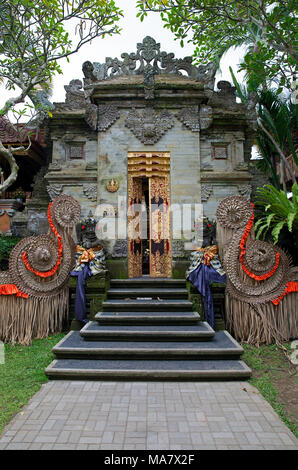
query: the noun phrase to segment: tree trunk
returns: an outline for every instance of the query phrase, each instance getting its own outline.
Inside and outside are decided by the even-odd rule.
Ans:
[[[7,162],[8,160],[8,162],[10,166],[10,174],[0,187],[0,193],[4,192],[8,188],[16,181],[18,174],[19,167],[18,166],[12,152],[11,148],[8,148],[4,147],[2,143],[0,141],[0,156],[4,157]]]

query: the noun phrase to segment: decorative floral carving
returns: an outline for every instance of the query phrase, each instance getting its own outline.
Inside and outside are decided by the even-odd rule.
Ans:
[[[180,111],[176,116],[182,123],[194,132],[199,132],[200,130],[199,117],[199,113],[198,106],[188,106],[190,107],[182,108]]]
[[[184,258],[187,256],[184,247],[184,241],[182,240],[173,240],[172,243],[172,254],[173,258]]]
[[[130,129],[133,134],[143,143],[149,145],[156,143],[167,130],[173,127],[174,123],[173,117],[166,109],[158,113],[152,108],[148,106],[141,115],[133,108],[129,113],[127,117],[125,122],[125,126]]]
[[[202,184],[201,187],[201,198],[202,202],[206,202],[209,198],[213,191],[213,186],[210,184]]]
[[[94,202],[95,201],[97,200],[97,185],[95,184],[87,184],[89,185],[84,185],[83,190],[83,192],[87,198]]]
[[[108,129],[120,116],[120,113],[116,106],[112,104],[107,104],[109,105],[99,105],[98,108],[98,130],[100,131],[104,131]]]
[[[114,258],[126,258],[128,255],[128,241],[126,240],[117,240],[114,246],[112,256]]]
[[[55,185],[48,185],[47,187],[47,191],[49,195],[51,200],[52,200],[56,197],[62,193],[63,187],[62,185],[57,184]]]
[[[151,86],[155,75],[166,74],[182,75],[181,71],[184,71],[190,77],[198,81],[205,83],[209,88],[213,89],[216,70],[215,64],[210,63],[205,66],[202,65],[198,67],[192,65],[192,57],[186,57],[183,59],[176,59],[174,53],[160,52],[160,43],[158,43],[151,37],[148,36],[144,38],[142,43],[137,43],[137,53],[121,53],[122,60],[115,58],[106,58],[105,64],[86,62],[83,65],[83,70],[85,77],[85,84],[91,84],[96,81],[109,79],[116,76],[127,75],[144,75],[144,85]]]

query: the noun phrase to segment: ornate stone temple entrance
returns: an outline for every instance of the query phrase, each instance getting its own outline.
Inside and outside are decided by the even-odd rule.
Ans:
[[[250,107],[236,102],[235,89],[229,82],[219,81],[215,90],[216,65],[194,66],[191,57],[177,58],[161,49],[161,45],[149,36],[136,45],[136,52],[121,54],[121,58],[107,58],[104,63],[86,61],[83,65],[84,81],[74,79],[65,87],[66,95],[65,102],[55,104],[48,131],[52,152],[50,164],[46,171],[45,178],[50,199],[62,193],[73,196],[81,205],[83,219],[91,212],[103,229],[97,236],[103,243],[108,269],[112,278],[138,277],[145,274],[158,278],[164,277],[183,278],[189,265],[189,257],[193,242],[199,236],[195,230],[199,219],[195,207],[201,204],[204,216],[214,221],[218,203],[227,196],[242,195],[249,198],[252,187],[252,177],[248,165],[254,137]],[[147,232],[137,237],[131,231],[146,231],[144,218],[148,218]],[[104,227],[114,227],[113,235],[106,236]],[[131,225],[128,238],[126,227],[127,217]],[[139,211],[133,209],[133,204],[140,204]],[[171,225],[168,209],[171,201]]]
[[[148,153],[132,152],[128,154],[128,276],[132,278],[148,274],[152,277],[171,277],[172,270],[170,224],[170,156],[169,152]]]

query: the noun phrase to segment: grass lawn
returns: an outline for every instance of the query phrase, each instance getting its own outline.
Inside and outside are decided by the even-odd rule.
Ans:
[[[57,334],[44,339],[39,339],[33,340],[31,346],[25,346],[5,344],[5,363],[0,365],[0,434],[8,423],[40,388],[43,383],[49,381],[43,372],[46,367],[55,357],[51,351],[53,347],[65,334]]]
[[[8,423],[40,388],[42,384],[48,381],[44,373],[44,369],[54,358],[52,347],[65,335],[61,333],[41,340],[34,340],[30,346],[25,346],[5,344],[5,364],[0,364],[0,434]],[[249,345],[243,345],[245,351],[243,358],[252,369],[253,373],[250,383],[256,387],[294,434],[298,437],[297,427],[298,421],[298,385],[297,368],[291,364],[282,350],[275,345],[263,346],[259,348]],[[290,342],[283,345],[291,354]]]
[[[293,350],[290,346],[291,343],[283,343],[284,351],[276,345],[262,346],[259,348],[246,344],[242,345],[244,349],[243,359],[252,370],[252,377],[249,381],[252,385],[256,387],[276,412],[284,423],[289,427],[296,437],[298,437],[298,380],[297,367],[292,364],[288,358]]]

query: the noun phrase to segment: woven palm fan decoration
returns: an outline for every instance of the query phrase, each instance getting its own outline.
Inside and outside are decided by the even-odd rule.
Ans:
[[[284,251],[277,246],[263,241],[255,240],[254,227],[254,205],[241,196],[233,196],[223,199],[217,209],[217,233],[220,255],[227,275],[226,298],[226,307],[227,327],[237,340],[257,345],[264,344],[270,344],[277,341],[285,341],[298,336],[298,268],[291,266],[290,260]]]
[[[79,221],[81,212],[79,203],[71,197],[66,195],[60,195],[54,199],[48,208],[48,214],[49,229],[48,234],[24,238],[13,249],[9,258],[9,271],[0,272],[0,339],[5,342],[17,342],[21,344],[29,344],[32,338],[43,338],[54,332],[61,331],[63,323],[68,314],[68,286],[69,272],[73,268],[75,256],[75,249],[71,234],[75,223]]]

